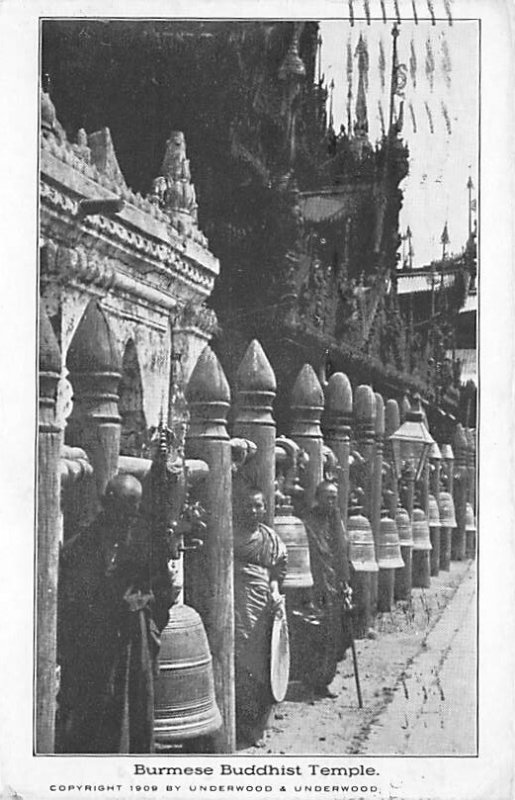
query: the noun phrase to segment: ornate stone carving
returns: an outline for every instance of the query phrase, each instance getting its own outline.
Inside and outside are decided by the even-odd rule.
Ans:
[[[87,138],[87,142],[90,150],[92,163],[97,167],[99,171],[115,184],[119,186],[127,186],[117,160],[109,128],[105,127],[100,130],[91,134]]]
[[[189,234],[197,224],[197,205],[194,185],[191,180],[189,161],[186,157],[186,148],[184,134],[179,131],[173,131],[166,144],[166,149],[161,170],[162,174],[153,181],[152,190],[149,196],[150,200],[167,213],[171,221],[181,233]]]

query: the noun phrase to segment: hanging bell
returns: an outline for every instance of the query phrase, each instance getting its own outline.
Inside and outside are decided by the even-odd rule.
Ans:
[[[440,518],[440,514],[438,504],[434,495],[430,494],[428,497],[428,521],[429,527],[440,527],[441,523]]]
[[[395,521],[386,515],[380,521],[379,534],[376,547],[377,555],[377,562],[380,569],[392,569],[399,568],[404,566],[404,562],[401,556],[399,535]]]
[[[180,741],[210,735],[220,728],[222,721],[215,697],[212,659],[205,630],[201,618],[195,610],[186,605],[175,605],[170,610],[169,621],[161,635],[160,669],[155,684],[155,715],[154,730],[157,750],[163,749]]]
[[[430,564],[431,576],[438,576],[440,565],[441,528],[439,509],[437,501],[433,494],[428,494],[428,520],[430,531],[430,539],[432,547],[430,559]]]
[[[407,510],[399,506],[396,511],[395,520],[398,532],[401,547],[413,547],[413,542],[412,527]]]
[[[467,502],[465,513],[465,525],[466,547],[466,556],[470,558],[475,558],[476,554],[476,525],[473,508],[471,503]]]
[[[349,558],[355,570],[359,572],[377,572],[379,568],[375,556],[375,550],[372,529],[369,521],[363,514],[358,513],[349,517],[348,526],[348,532],[350,544],[349,553]]]
[[[413,536],[413,547],[414,551],[421,550],[431,550],[430,533],[428,522],[425,514],[423,510],[419,508],[415,508],[413,511],[413,522],[412,526]]]
[[[466,503],[465,524],[465,531],[470,532],[476,532],[476,523],[473,508],[471,503]]]
[[[440,494],[439,501],[440,523],[443,528],[456,528],[457,526],[454,503],[452,496],[449,492],[443,491]]]
[[[283,584],[283,589],[298,589],[309,588],[313,586],[313,581],[310,564],[308,536],[303,521],[293,514],[293,507],[288,503],[277,507],[274,519],[274,529],[286,546],[288,559],[287,560],[288,565],[286,577]]]

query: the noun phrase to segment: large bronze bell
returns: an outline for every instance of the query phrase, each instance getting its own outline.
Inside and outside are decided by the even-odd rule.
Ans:
[[[205,630],[199,614],[188,605],[175,605],[170,609],[169,621],[161,636],[160,670],[155,683],[155,719],[154,726],[156,749],[163,749],[180,741],[210,735],[221,727],[222,721],[215,697],[212,659]]]
[[[428,519],[429,527],[438,527],[441,525],[439,507],[436,499],[433,494],[429,494],[428,499]]]
[[[393,569],[405,566],[401,555],[399,535],[395,521],[387,516],[381,518],[378,538],[376,548],[377,558],[377,562],[380,569]]]
[[[374,541],[372,530],[369,520],[364,516],[359,513],[349,517],[348,526],[348,534],[350,543],[349,554],[349,558],[355,571],[362,572],[377,572],[379,568],[376,559]]]
[[[379,568],[378,585],[378,612],[390,612],[394,602],[395,570],[404,567],[404,562],[401,556],[400,541],[395,521],[388,516],[388,512],[382,511],[376,546],[377,560]]]
[[[399,506],[396,511],[395,520],[399,537],[401,547],[413,547],[413,540],[412,527],[407,510]]]
[[[476,523],[474,515],[474,511],[471,503],[466,503],[465,524],[466,546],[466,555],[470,558],[474,558],[476,554]]]
[[[439,501],[440,523],[442,528],[456,528],[457,526],[454,503],[452,496],[449,492],[443,491],[440,492]]]
[[[476,532],[476,525],[473,508],[471,503],[466,503],[465,526],[465,531]]]
[[[288,568],[285,580],[283,584],[283,589],[298,589],[309,588],[313,586],[313,580],[310,566],[309,545],[306,529],[302,520],[294,515],[292,506],[288,503],[277,507],[274,519],[274,529],[287,547],[288,559]]]
[[[374,597],[377,597],[377,585],[379,568],[376,561],[373,534],[369,520],[361,514],[361,507],[357,506],[351,510],[348,523],[349,549],[349,558],[354,569],[351,579],[351,586],[353,591],[354,611],[353,609],[354,631],[356,638],[362,638],[366,636],[373,620],[374,614]]]
[[[428,499],[428,520],[430,531],[430,539],[432,547],[430,559],[431,576],[436,576],[439,574],[440,560],[441,527],[439,510],[437,501],[433,494],[429,494]]]
[[[424,512],[421,508],[415,508],[413,511],[413,522],[412,526],[413,536],[413,547],[414,551],[419,550],[431,550],[430,533],[428,521]]]
[[[413,557],[412,584],[414,588],[429,588],[430,584],[430,553],[432,549],[430,538],[430,532],[427,518],[424,511],[420,508],[415,508],[413,511],[412,521],[413,539]]]

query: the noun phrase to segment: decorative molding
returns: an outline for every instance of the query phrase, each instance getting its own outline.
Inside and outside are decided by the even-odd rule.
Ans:
[[[77,200],[46,181],[41,181],[41,196],[43,203],[68,217],[68,227],[72,221],[77,228],[77,238],[93,233],[108,236],[108,241],[117,246],[125,246],[139,260],[138,267],[146,272],[160,272],[170,278],[178,277],[206,294],[212,291],[215,277],[212,272],[204,269],[195,262],[166,243],[153,240],[129,228],[115,219],[98,215],[87,218],[80,223],[76,220],[79,204]],[[143,259],[146,263],[140,264]]]

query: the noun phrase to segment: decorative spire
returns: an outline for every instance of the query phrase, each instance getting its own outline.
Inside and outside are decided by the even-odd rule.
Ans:
[[[440,241],[442,245],[442,260],[445,260],[447,256],[447,246],[450,242],[448,230],[448,224],[446,220],[442,233]]]
[[[70,373],[107,373],[121,373],[121,358],[112,332],[105,313],[97,301],[92,300],[88,305],[81,319],[68,349],[66,364]]]
[[[275,393],[277,386],[274,372],[266,355],[259,341],[254,339],[248,347],[237,371],[236,379],[239,392],[247,393],[252,392],[260,392]]]
[[[299,42],[301,34],[305,24],[304,22],[295,21],[293,24],[293,32],[291,41],[286,55],[280,67],[278,75],[280,80],[287,81],[291,80],[295,82],[302,81],[306,75],[306,69],[304,63],[300,57],[299,50]]]
[[[173,224],[177,226],[180,232],[188,232],[192,225],[197,223],[197,207],[195,188],[191,181],[189,161],[186,157],[186,147],[184,134],[179,131],[173,131],[166,143],[166,148],[160,175],[153,182],[149,199],[170,215]]]
[[[368,124],[366,98],[366,90],[368,82],[368,53],[366,45],[361,33],[355,53],[358,58],[358,87],[356,103],[356,120],[354,128],[354,132],[357,137],[366,138],[368,133]]]

